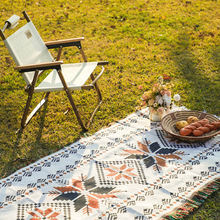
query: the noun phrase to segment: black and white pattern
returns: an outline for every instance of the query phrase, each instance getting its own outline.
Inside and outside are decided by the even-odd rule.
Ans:
[[[127,118],[117,122],[110,127],[99,131],[90,137],[83,138],[57,152],[21,169],[10,176],[0,181],[0,220],[16,219],[20,220],[49,219],[82,219],[95,220],[154,219],[158,219],[180,206],[197,191],[220,176],[220,165],[219,161],[220,151],[220,140],[219,135],[204,143],[183,143],[168,136],[161,128],[159,123],[152,123],[148,117],[148,108],[129,115]]]

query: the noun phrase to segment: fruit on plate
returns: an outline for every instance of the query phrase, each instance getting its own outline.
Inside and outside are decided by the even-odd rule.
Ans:
[[[200,136],[204,134],[201,130],[194,130],[193,133],[194,136]]]
[[[194,123],[199,121],[199,119],[197,117],[193,116],[189,116],[187,119],[188,124]]]
[[[220,119],[219,121],[215,121],[211,123],[210,122],[208,119],[203,119],[196,122],[190,124],[180,129],[179,133],[183,136],[187,136],[191,134],[193,134],[195,136],[200,136],[206,133],[208,133],[212,131],[220,128]]]
[[[211,123],[211,125],[215,125],[214,126],[213,130],[219,129],[220,127],[220,119],[219,121],[215,121]]]
[[[187,136],[191,134],[192,132],[192,130],[190,129],[188,129],[184,127],[185,128],[180,129],[179,133],[181,134],[179,135],[186,136]]]
[[[180,130],[189,124],[188,123],[188,122],[183,120],[182,121],[178,121],[176,124],[176,128],[179,130]]]

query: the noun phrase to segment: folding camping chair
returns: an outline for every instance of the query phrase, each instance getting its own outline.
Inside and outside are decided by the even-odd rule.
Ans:
[[[24,18],[14,15],[6,21],[3,29],[0,29],[0,34],[8,50],[16,64],[15,70],[18,70],[22,75],[27,84],[26,90],[28,94],[26,105],[21,122],[21,127],[24,128],[40,108],[41,106],[45,104],[51,91],[65,91],[75,113],[78,121],[83,130],[88,130],[94,116],[102,102],[102,96],[99,88],[97,82],[103,73],[105,68],[102,66],[109,63],[107,61],[97,62],[88,62],[82,47],[81,42],[84,38],[75,38],[71,39],[47,42],[44,43],[25,10],[23,13]],[[84,123],[80,114],[76,106],[70,91],[75,90],[83,90],[85,89],[95,89],[98,101],[94,110],[91,114],[87,124]],[[84,63],[78,63],[64,64],[60,59],[63,47],[68,47],[71,46],[77,46],[83,58]],[[46,93],[44,97],[31,113],[28,115],[30,104],[34,93],[38,93],[40,92]],[[26,19],[27,23],[20,28],[11,35],[6,38],[4,32],[7,29],[13,29],[18,23],[19,19]],[[47,77],[36,87],[37,78],[46,70],[51,70]],[[59,48],[56,61],[52,56],[48,50],[54,48]],[[94,71],[98,65],[101,65],[101,71],[95,78]],[[85,84],[90,77],[93,82],[87,85]]]

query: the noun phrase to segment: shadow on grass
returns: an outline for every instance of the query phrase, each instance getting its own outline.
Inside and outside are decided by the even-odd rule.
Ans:
[[[214,114],[220,116],[220,78],[220,74],[215,74],[214,78],[210,75],[211,71],[207,73],[202,68],[203,64],[201,64],[202,60],[200,57],[197,57],[191,42],[190,36],[186,32],[182,32],[179,36],[177,43],[171,53],[171,57],[175,63],[179,72],[178,76],[180,89],[184,91],[183,94],[188,108],[194,110],[201,111],[205,110],[209,113]],[[218,191],[212,194],[200,208],[196,210],[184,219],[190,219],[188,220],[199,219],[219,219],[219,206],[214,205],[215,203],[219,204],[220,194],[220,189]],[[212,49],[209,56],[206,61],[211,61],[213,66],[209,66],[215,71],[220,71],[220,48],[216,47],[217,48]],[[203,48],[205,55],[207,52],[208,48]],[[213,106],[217,106],[214,109]]]
[[[5,94],[1,96],[3,101],[0,105],[1,109],[0,121],[8,123],[2,123],[0,127],[0,179],[8,176],[13,173],[17,170],[26,166],[63,148],[65,146],[55,139],[45,138],[44,130],[45,126],[46,115],[48,111],[48,103],[46,102],[42,107],[39,112],[35,115],[28,125],[24,129],[20,129],[16,134],[16,132],[21,121],[18,118],[23,114],[22,110],[18,106],[18,98],[14,97],[14,99],[7,107],[4,103],[8,103],[7,94],[10,91],[4,90]],[[79,131],[73,141],[74,142],[78,140],[82,136],[82,132]]]
[[[214,62],[217,69],[220,74],[220,47],[220,46],[216,46],[218,47],[212,49],[211,54],[211,60]],[[218,76],[219,77],[218,80],[220,80],[220,75],[219,73]]]
[[[219,74],[215,74],[217,78],[211,78],[213,77],[203,70],[203,66],[202,59],[201,60],[198,53],[197,57],[191,42],[190,36],[185,32],[179,34],[176,46],[174,44],[174,49],[171,53],[171,57],[174,61],[176,65],[179,72],[178,77],[179,77],[180,85],[181,90],[184,90],[183,95],[184,93],[184,98],[187,103],[187,107],[193,110],[202,111],[204,110],[212,114],[220,115],[220,108],[219,101],[220,89],[219,78]],[[219,69],[219,58],[216,56],[219,55],[220,49],[215,49],[217,50],[213,50],[211,59],[215,62]],[[204,53],[208,52],[204,48]],[[214,105],[216,108],[212,111]]]

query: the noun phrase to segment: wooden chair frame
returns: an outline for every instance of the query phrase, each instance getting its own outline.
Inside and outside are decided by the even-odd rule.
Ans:
[[[87,124],[84,123],[73,99],[69,88],[66,82],[62,72],[61,65],[64,63],[60,59],[63,47],[77,46],[82,56],[84,62],[88,62],[86,56],[82,47],[81,42],[85,38],[74,38],[72,39],[61,40],[55,41],[45,42],[46,47],[49,49],[59,48],[57,56],[56,61],[52,62],[36,64],[26,65],[14,67],[14,69],[21,73],[26,72],[35,71],[35,73],[31,84],[28,85],[25,90],[29,94],[27,99],[26,104],[21,122],[21,127],[23,128],[29,123],[32,118],[37,112],[48,100],[50,92],[45,92],[45,96],[29,115],[28,114],[36,83],[39,76],[46,70],[52,69],[56,69],[68,98],[76,116],[79,124],[81,126],[82,130],[87,131],[97,111],[102,103],[102,95],[99,88],[97,82],[103,73],[104,69],[103,65],[108,64],[108,61],[102,61],[97,63],[97,65],[102,65],[102,70],[96,78],[92,72],[90,76],[92,81],[89,85],[85,85],[81,86],[81,89],[95,89],[97,94],[97,104],[90,117]],[[8,25],[6,21],[4,28],[1,30],[0,28],[0,35],[4,41],[6,39],[4,33]],[[30,18],[24,10],[23,15],[27,22],[30,22]]]

